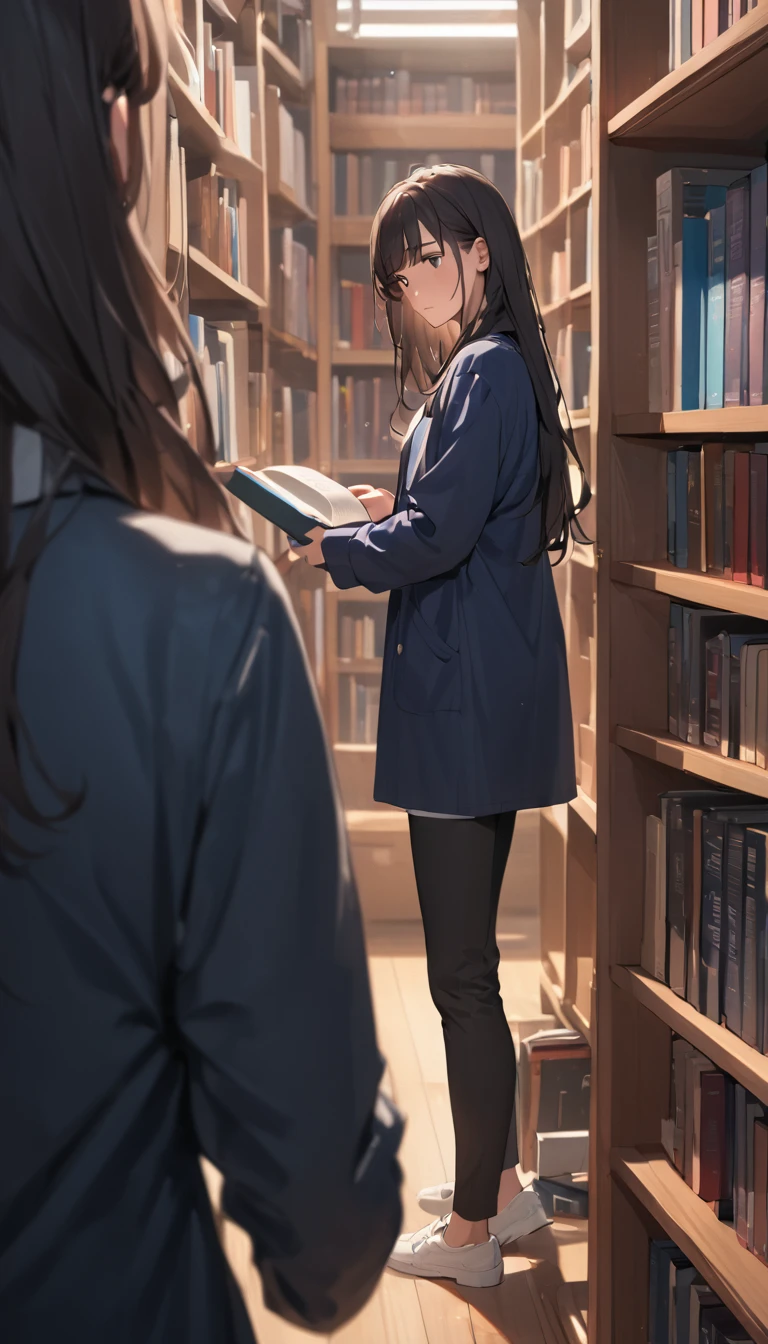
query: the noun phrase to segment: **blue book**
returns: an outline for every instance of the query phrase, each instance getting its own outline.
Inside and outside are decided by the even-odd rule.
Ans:
[[[688,450],[682,449],[676,452],[675,457],[676,464],[675,475],[675,565],[685,570],[688,566],[688,464],[689,454]]]
[[[305,542],[310,531],[316,527],[331,528],[361,524],[370,520],[364,505],[344,486],[314,469],[301,465],[275,465],[255,471],[247,460],[234,464],[223,464],[215,469],[218,479],[232,494],[296,541]]]
[[[676,557],[676,464],[677,454],[676,450],[668,451],[667,464],[667,554],[669,563],[673,565],[677,564]]]
[[[682,304],[682,410],[704,409],[706,396],[706,344],[708,277],[708,255],[709,225],[706,218],[684,217],[683,222]]]
[[[724,406],[725,315],[725,205],[710,209],[709,217],[708,273],[706,351],[706,408],[716,408]]]
[[[745,405],[749,403],[749,331],[750,199],[750,178],[745,175],[728,188],[726,203],[726,261],[724,405]]]
[[[204,321],[202,317],[190,314],[188,319],[188,323],[191,341],[199,358],[202,359],[204,355],[205,344]]]

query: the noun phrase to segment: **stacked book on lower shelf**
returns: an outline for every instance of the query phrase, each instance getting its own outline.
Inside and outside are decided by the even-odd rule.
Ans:
[[[669,669],[668,692],[669,731],[672,736],[726,758],[737,759],[765,770],[768,763],[768,621],[723,610],[671,601],[668,643]]]
[[[737,1344],[753,1340],[673,1240],[656,1239],[650,1245],[648,1344]]]
[[[667,463],[667,558],[676,567],[765,588],[768,569],[768,443],[756,443],[751,450],[746,444],[730,448],[720,442],[670,450]]]

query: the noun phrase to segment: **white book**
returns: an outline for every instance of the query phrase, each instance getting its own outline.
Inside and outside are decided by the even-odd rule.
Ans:
[[[306,181],[306,151],[304,134],[298,128],[294,128],[293,181],[294,192],[298,203],[306,208],[307,204]]]
[[[282,102],[278,109],[279,170],[280,181],[293,190],[295,182],[294,154],[295,146],[294,124],[290,113]]]
[[[251,120],[251,91],[249,81],[235,79],[236,137],[238,146],[246,157],[252,158]]]

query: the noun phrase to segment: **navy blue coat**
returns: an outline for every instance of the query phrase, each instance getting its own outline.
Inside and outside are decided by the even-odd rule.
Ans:
[[[413,425],[405,442],[393,516],[380,523],[327,531],[321,542],[325,563],[337,588],[364,586],[374,593],[392,589],[387,618],[374,799],[408,809],[480,816],[565,802],[576,795],[573,732],[563,629],[548,556],[529,566],[523,563],[537,548],[540,514],[534,502],[539,476],[537,406],[527,367],[511,335],[497,334],[471,343],[459,353],[436,400],[415,473],[406,472]]]

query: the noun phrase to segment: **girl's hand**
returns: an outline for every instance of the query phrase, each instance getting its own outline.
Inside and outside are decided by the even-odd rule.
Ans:
[[[369,484],[362,484],[349,487],[351,493],[357,497],[365,507],[372,521],[378,522],[391,516],[395,502],[394,494],[385,489],[378,489]]]
[[[321,544],[325,529],[318,526],[310,530],[307,534],[311,539],[307,545],[294,545],[293,548],[297,557],[305,559],[310,565],[319,566],[325,564]]]

